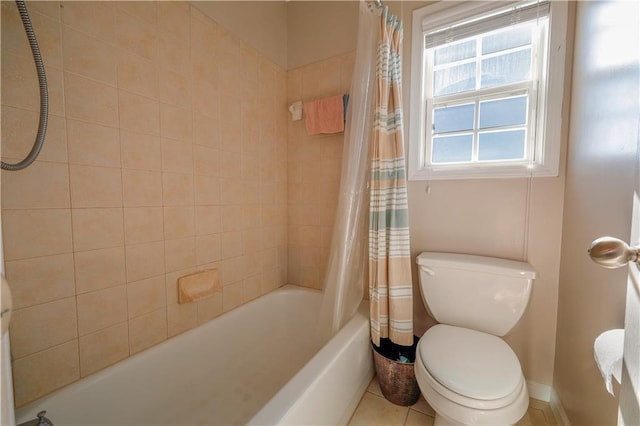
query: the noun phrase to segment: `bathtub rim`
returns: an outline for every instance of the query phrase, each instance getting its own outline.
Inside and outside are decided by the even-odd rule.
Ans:
[[[273,425],[282,424],[282,420],[294,409],[294,405],[287,404],[293,401],[297,402],[303,393],[321,381],[324,375],[333,365],[332,361],[344,354],[350,348],[345,343],[351,342],[351,337],[356,336],[365,329],[370,342],[368,314],[369,316],[369,304],[367,300],[363,300],[353,316],[304,366],[290,381],[277,392],[247,424],[252,425]],[[369,373],[365,375],[367,379],[358,384],[356,391],[343,410],[338,424],[347,424],[368,386],[375,373],[373,365],[373,356],[371,353],[371,364],[368,369]],[[322,369],[318,373],[316,365],[322,365]],[[370,345],[366,346],[370,351]],[[283,407],[287,407],[283,412]]]

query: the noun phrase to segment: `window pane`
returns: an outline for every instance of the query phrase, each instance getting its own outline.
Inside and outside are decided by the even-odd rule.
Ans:
[[[475,39],[453,45],[445,45],[445,47],[436,48],[434,55],[434,61],[435,65],[440,65],[474,57],[476,54],[476,42]]]
[[[524,159],[525,138],[526,130],[514,130],[512,131],[481,133],[479,135],[479,143],[478,158],[480,161],[501,160],[509,160]]]
[[[496,127],[516,125],[526,125],[527,115],[527,96],[519,96],[517,97],[509,98],[480,102],[480,117],[479,124],[481,129]]]
[[[472,157],[473,134],[468,135],[446,136],[433,138],[432,147],[432,163],[445,163],[471,161]]]
[[[488,54],[504,50],[531,44],[532,36],[531,24],[515,27],[506,31],[503,31],[483,37],[482,42],[482,54]]]
[[[442,133],[458,131],[472,130],[474,123],[475,104],[466,104],[447,107],[434,108],[433,131],[435,133]]]
[[[434,76],[434,96],[438,96],[467,91],[471,90],[475,90],[476,83],[475,79],[476,75],[476,67],[475,62],[451,67],[435,71]]]
[[[498,56],[482,60],[482,65],[481,88],[490,87],[528,80],[530,78],[531,60],[531,49],[529,48],[524,50]]]

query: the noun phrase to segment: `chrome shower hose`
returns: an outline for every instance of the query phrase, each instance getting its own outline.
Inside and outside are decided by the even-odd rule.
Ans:
[[[48,89],[44,66],[37,41],[27,10],[24,0],[16,0],[16,4],[18,8],[21,18],[31,49],[33,56],[38,77],[40,92],[40,109],[38,130],[34,144],[28,155],[20,162],[13,164],[4,163],[4,161],[0,162],[0,168],[4,170],[14,171],[21,170],[29,166],[38,156],[43,146],[47,127],[48,117]]]

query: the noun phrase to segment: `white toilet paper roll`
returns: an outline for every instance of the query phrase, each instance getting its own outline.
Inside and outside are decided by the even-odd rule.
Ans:
[[[594,345],[594,357],[601,374],[604,380],[607,391],[612,395],[614,395],[612,383],[612,376],[620,383],[622,370],[624,341],[624,329],[613,329],[605,332],[596,338]]]

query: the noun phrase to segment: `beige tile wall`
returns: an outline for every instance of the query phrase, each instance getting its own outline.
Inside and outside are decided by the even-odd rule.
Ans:
[[[289,121],[288,133],[288,282],[321,290],[327,261],[339,191],[344,134],[308,136],[303,121]],[[355,57],[354,53],[334,57],[287,71],[287,97],[289,102],[310,100],[349,92]]]
[[[16,406],[19,406],[189,329],[285,283],[287,270],[287,179],[286,72],[223,29],[185,2],[28,2],[47,68],[51,109],[46,143],[39,159],[26,171],[2,174],[2,219],[7,277],[13,288],[15,314],[11,329]],[[38,96],[36,75],[14,2],[2,2],[2,158],[13,162],[29,151],[37,126]],[[220,268],[224,291],[219,297],[187,305],[177,305],[176,278],[207,266]],[[339,143],[334,137],[312,142],[322,151],[322,166],[333,167],[339,162]]]

